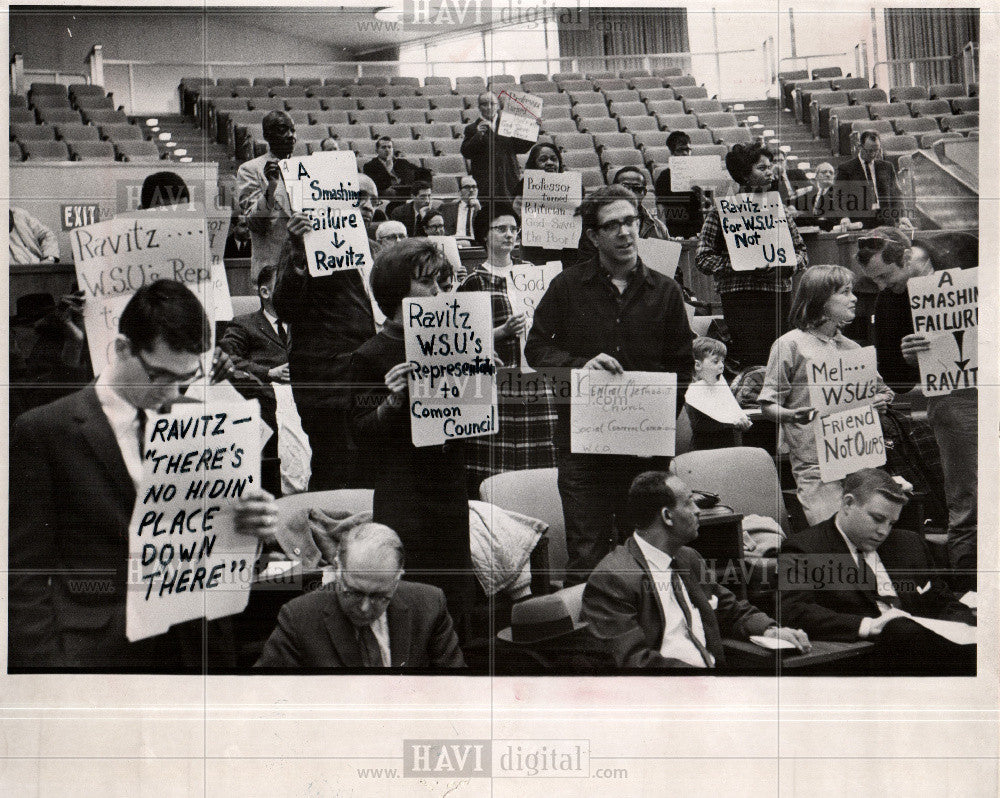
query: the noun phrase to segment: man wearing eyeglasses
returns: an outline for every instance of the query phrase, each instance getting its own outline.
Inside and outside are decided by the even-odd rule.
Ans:
[[[290,602],[280,609],[277,626],[268,640],[256,667],[285,668],[459,668],[465,665],[441,589],[431,586],[402,580],[404,551],[400,540],[394,531],[383,524],[365,523],[348,530],[341,539],[332,583]]]
[[[23,414],[12,427],[10,449],[10,606],[9,661],[13,667],[52,670],[67,667],[104,668],[146,667],[171,672],[203,672],[205,665],[235,666],[235,646],[228,618],[210,622],[198,620],[176,625],[166,633],[130,644],[125,635],[126,594],[129,575],[129,525],[143,471],[141,447],[146,416],[178,400],[182,387],[202,378],[202,357],[211,344],[209,322],[198,299],[185,285],[162,279],[139,289],[123,310],[111,364],[94,383],[62,399]],[[258,490],[247,493],[235,507],[237,531],[267,539],[276,532],[276,509],[269,493]]]
[[[609,371],[618,374],[628,371],[671,372],[677,374],[679,412],[693,367],[692,338],[678,283],[645,267],[637,253],[639,219],[636,196],[625,186],[615,185],[594,191],[578,208],[585,234],[596,250],[597,255],[557,274],[536,309],[525,352],[529,365],[554,375],[563,386],[568,386],[569,370],[583,368]],[[613,546],[616,514],[620,520],[631,479],[645,470],[665,470],[669,459],[610,455],[575,454],[570,451],[570,405],[568,399],[559,403],[556,443],[559,488],[565,517],[569,558],[566,587],[583,581]],[[556,395],[569,396],[565,390]]]

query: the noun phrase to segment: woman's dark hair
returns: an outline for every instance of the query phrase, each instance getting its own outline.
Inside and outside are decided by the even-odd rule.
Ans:
[[[187,185],[181,177],[175,173],[168,171],[161,171],[148,176],[143,182],[140,193],[140,208],[145,209],[182,204],[190,202],[190,197]]]
[[[505,216],[512,216],[520,227],[520,219],[513,207],[509,202],[500,201],[488,203],[473,219],[473,233],[474,239],[479,246],[486,247],[489,228],[496,219]]]
[[[119,320],[119,332],[128,338],[133,347],[133,351],[150,352],[155,347],[157,339],[162,338],[172,351],[201,354],[211,347],[211,328],[202,304],[191,290],[181,283],[171,280],[158,280],[139,289],[126,305]]]
[[[725,160],[726,167],[733,180],[741,186],[745,185],[753,168],[762,156],[766,156],[769,160],[774,161],[774,154],[765,146],[759,142],[755,142],[748,144],[736,143],[726,155]]]
[[[789,314],[789,324],[803,331],[816,327],[825,320],[824,308],[828,299],[846,286],[853,285],[854,277],[850,269],[837,265],[816,265],[808,268],[801,276]]]
[[[556,155],[558,163],[558,172],[564,172],[564,167],[562,155],[559,149],[552,142],[539,142],[533,146],[529,151],[525,165],[525,169],[539,169],[537,163],[540,153],[545,149],[551,149]]]
[[[383,248],[375,259],[370,278],[372,293],[379,307],[387,317],[392,317],[396,312],[405,298],[410,295],[411,280],[436,275],[441,266],[442,257],[434,242],[419,237],[400,241]]]

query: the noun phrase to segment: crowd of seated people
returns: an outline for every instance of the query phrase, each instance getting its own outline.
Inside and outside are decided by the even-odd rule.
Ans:
[[[652,178],[647,163],[605,163],[608,184],[587,188],[577,211],[583,232],[576,250],[532,251],[520,247],[522,181],[518,155],[527,153],[527,166],[556,173],[568,169],[558,146],[497,136],[498,102],[487,90],[460,132],[468,170],[454,179],[458,200],[441,205],[430,170],[398,155],[391,135],[380,135],[358,178],[359,206],[375,261],[367,282],[358,271],[311,277],[302,240],[311,222],[291,207],[277,163],[297,150],[292,110],[269,110],[260,122],[267,150],[239,166],[231,254],[249,260],[261,309],[227,323],[210,378],[230,381],[242,395],[260,401],[264,420],[276,430],[272,384],[289,384],[311,452],[308,492],[373,490],[367,511],[332,522],[318,503],[299,530],[284,526],[277,438],[263,444],[264,485],[237,505],[237,532],[261,540],[259,566],[318,547],[330,583],[283,604],[263,638],[239,639],[246,626],[231,618],[190,622],[137,644],[126,639],[124,624],[128,524],[142,467],[130,438],[144,417],[175,402],[212,343],[199,299],[177,283],[162,280],[138,291],[123,314],[111,367],[93,376],[85,357],[79,296],[20,298],[12,325],[12,382],[56,383],[65,390],[36,402],[12,402],[11,469],[11,663],[23,669],[110,668],[324,669],[413,668],[611,673],[636,668],[732,671],[731,644],[762,637],[786,644],[803,658],[824,641],[857,645],[857,673],[974,673],[976,647],[954,644],[920,625],[913,617],[975,623],[975,613],[958,599],[976,587],[976,390],[967,388],[931,402],[927,416],[939,454],[948,506],[946,548],[930,549],[922,530],[896,527],[905,506],[920,503],[907,481],[885,469],[863,469],[833,483],[821,479],[805,362],[860,346],[844,334],[859,311],[854,280],[865,274],[875,286],[872,328],[880,374],[875,409],[884,412],[916,383],[916,357],[930,346],[911,326],[904,296],[907,279],[978,264],[978,240],[969,234],[924,241],[903,212],[893,165],[881,157],[879,133],[864,131],[857,154],[836,167],[822,162],[811,179],[759,140],[735,143],[723,160],[734,187],[752,195],[776,190],[786,208],[794,251],[785,263],[764,271],[734,270],[716,209],[700,189],[672,192],[668,169]],[[852,573],[824,592],[789,586],[788,578],[749,598],[711,575],[699,546],[698,486],[680,478],[669,457],[579,454],[571,449],[569,402],[555,400],[571,369],[672,373],[677,377],[676,411],[690,422],[692,451],[740,446],[742,433],[763,419],[781,428],[802,521],[770,554],[786,577],[808,569],[808,558],[838,556]],[[541,374],[530,397],[520,389],[502,392],[497,435],[430,447],[413,446],[406,400],[411,367],[404,356],[402,301],[452,290],[490,293],[495,356],[520,378],[532,368]],[[566,547],[565,577],[557,585],[544,578],[545,559],[525,556],[500,592],[484,582],[471,542],[483,523],[484,481],[516,471],[553,470]],[[682,286],[642,262],[641,238],[690,239],[698,269],[713,278],[721,298],[725,337],[694,336]],[[844,220],[829,195],[835,190],[861,192],[861,208],[845,216],[864,225],[853,268],[810,263],[798,225]],[[518,262],[563,263],[529,321],[513,310],[509,273]],[[11,259],[53,258],[44,229],[11,211]],[[458,235],[484,248],[485,260],[466,275],[456,274],[428,236]],[[115,588],[96,601],[75,595],[72,576],[79,570],[108,570]],[[493,495],[497,524],[532,529],[515,495]],[[731,394],[727,377],[756,368],[764,373],[761,390],[749,400]],[[692,153],[689,134],[663,130],[662,144],[674,158]],[[80,551],[72,542],[81,524],[103,533]],[[95,501],[82,502],[59,487],[69,480]],[[716,404],[732,409],[722,421],[711,415]],[[649,187],[655,187],[655,210],[643,204]],[[87,434],[102,436],[100,452],[88,444]]]

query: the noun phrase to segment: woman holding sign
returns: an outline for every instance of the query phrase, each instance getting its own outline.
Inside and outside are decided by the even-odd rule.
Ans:
[[[718,200],[706,217],[695,256],[696,267],[705,274],[712,275],[721,298],[723,313],[731,338],[730,353],[741,369],[765,364],[771,344],[787,329],[785,311],[791,298],[792,276],[808,265],[806,247],[793,221],[786,217],[779,197],[772,209],[767,198],[772,178],[773,153],[759,143],[735,145],[726,156],[726,167],[734,181],[740,186],[740,195]],[[758,243],[766,232],[786,223],[794,251],[788,252],[771,244]],[[760,261],[761,267],[732,263],[727,236],[736,236],[747,261]],[[729,203],[728,207],[738,208],[738,222],[720,219],[719,203]],[[742,226],[742,231],[734,232],[734,225]],[[741,200],[741,195],[751,195],[747,201]]]
[[[843,336],[841,330],[854,319],[857,299],[853,293],[853,274],[846,268],[834,265],[819,265],[810,268],[803,274],[792,305],[788,323],[795,328],[780,337],[772,346],[763,388],[759,396],[760,407],[764,416],[780,425],[789,449],[798,498],[809,526],[831,518],[839,510],[842,493],[841,481],[825,482],[821,481],[814,420],[818,412],[811,403],[809,365],[829,360],[840,352],[859,350],[859,344]],[[870,401],[880,411],[892,401],[894,394],[876,373],[875,392]]]
[[[519,223],[512,206],[504,202],[488,206],[476,216],[473,226],[476,241],[486,249],[487,259],[459,286],[458,291],[485,291],[491,293],[494,329],[494,351],[506,368],[499,373],[499,427],[497,435],[467,439],[466,472],[469,497],[478,498],[479,484],[489,476],[506,471],[555,467],[554,437],[556,420],[551,394],[539,374],[522,374],[522,339],[528,335],[528,320],[524,312],[514,313],[517,291],[510,278],[511,267],[531,264],[515,264],[511,255],[518,237]]]
[[[547,142],[539,142],[529,150],[524,170],[537,170],[550,174],[559,174],[565,171],[561,152],[554,144]],[[535,264],[542,264],[552,261],[560,261],[564,269],[577,263],[579,253],[577,247],[548,248],[543,246],[526,246],[522,244],[520,253],[523,260]],[[522,202],[525,195],[525,178],[522,177],[518,196],[514,202],[514,207],[519,216],[523,216],[522,211]],[[571,207],[569,216],[573,216]]]
[[[441,256],[432,241],[411,238],[384,249],[376,258],[370,279],[373,296],[388,319],[380,332],[359,347],[351,356],[351,383],[354,387],[352,418],[356,439],[367,446],[375,482],[373,520],[393,528],[404,544],[407,576],[410,580],[437,586],[443,590],[459,636],[466,640],[468,616],[475,593],[469,542],[468,506],[465,491],[463,449],[454,442],[436,446],[414,447],[411,436],[407,381],[412,367],[406,360],[401,308],[405,297],[437,296]]]

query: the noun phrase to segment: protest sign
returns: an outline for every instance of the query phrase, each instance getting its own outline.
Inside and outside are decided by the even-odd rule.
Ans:
[[[532,373],[534,370],[527,366],[523,353],[524,343],[531,328],[535,309],[548,288],[553,278],[562,271],[562,264],[558,261],[552,261],[539,266],[529,263],[514,264],[506,275],[507,292],[514,314],[526,314],[525,334],[520,338],[522,357],[522,371]]]
[[[627,372],[617,375],[602,370],[574,369],[571,374],[571,452],[576,453],[650,456],[672,456],[675,451],[677,383],[676,374],[656,372]]]
[[[461,280],[464,273],[464,269],[462,264],[457,242],[455,236],[426,236],[427,239],[435,244],[442,256],[452,267],[456,286]]]
[[[776,267],[784,265],[794,266],[797,260],[783,205],[777,191],[763,193],[741,194],[715,198],[715,206],[719,216],[720,227],[725,240],[732,267],[735,271],[746,271]]]
[[[670,190],[675,192],[690,191],[696,186],[705,189],[717,188],[726,185],[730,178],[724,167],[721,155],[703,155],[701,156],[676,156],[669,158],[668,167],[670,171]]]
[[[522,199],[522,242],[524,246],[536,246],[547,249],[578,248],[582,227],[582,219],[574,214],[582,199],[582,178],[579,172],[548,173],[541,170],[527,169],[524,173],[524,191]]]
[[[488,292],[469,292],[407,299],[403,300],[403,323],[406,358],[413,368],[409,378],[409,406],[412,440],[416,447],[439,445],[449,440],[496,434],[497,427],[496,369],[493,362],[493,339],[491,297]]]
[[[94,373],[100,373],[111,361],[120,316],[127,303],[140,288],[159,279],[169,279],[181,282],[193,291],[203,303],[210,319],[219,318],[210,270],[206,266],[205,216],[191,213],[184,216],[154,214],[137,218],[121,217],[71,230],[69,234],[78,284],[85,297],[83,317]],[[224,300],[229,301],[228,288]]]
[[[860,469],[885,465],[886,459],[880,419],[872,404],[880,390],[874,346],[859,349],[832,352],[824,359],[810,360],[806,365],[811,406],[818,412],[813,421],[821,478],[825,482],[836,481]]]
[[[498,96],[503,105],[500,112],[497,135],[516,138],[533,142],[537,141],[542,111],[543,101],[541,97],[536,96],[525,93],[502,90]]]
[[[243,402],[177,405],[169,414],[149,416],[143,438],[143,475],[129,527],[130,576],[126,604],[126,635],[132,642],[163,633],[174,624],[202,617],[213,619],[242,612],[247,607],[257,545],[256,538],[235,532],[233,502],[260,485],[260,414],[257,402]]]
[[[640,238],[637,242],[637,251],[640,258],[647,267],[667,277],[674,278],[678,267],[683,246],[680,242],[649,238],[645,239]]]
[[[349,151],[323,151],[310,156],[289,158],[278,162],[292,209],[308,215],[313,229],[303,237],[310,276],[319,277],[351,270],[360,271],[367,285],[372,261],[367,231],[359,207],[357,166],[354,154]]]
[[[725,424],[735,424],[740,421],[747,418],[746,413],[740,406],[726,381],[721,378],[717,383],[709,384],[699,380],[693,381],[689,386],[685,396],[685,404],[696,409],[711,418]]]
[[[930,343],[931,350],[917,353],[921,379],[921,391],[926,396],[944,395],[956,390],[978,386],[978,268],[944,270],[926,276],[911,278],[907,284],[915,333],[924,335]]]

